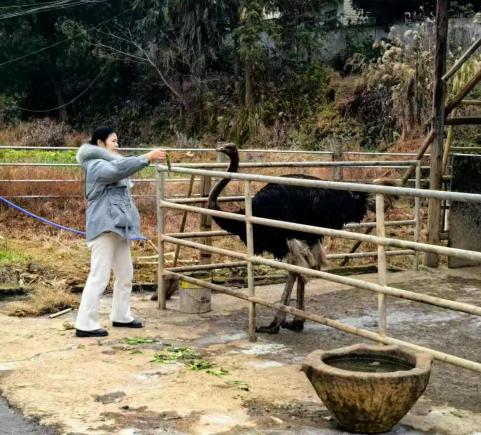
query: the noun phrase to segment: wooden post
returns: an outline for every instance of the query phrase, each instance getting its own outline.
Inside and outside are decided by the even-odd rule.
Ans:
[[[343,152],[342,145],[335,145],[333,150],[332,153],[332,161],[334,162],[339,161],[343,161]],[[333,177],[334,181],[342,181],[343,179],[343,167],[341,166],[337,166],[333,168]]]
[[[160,170],[157,167],[156,197],[157,220],[158,266],[158,285],[157,289],[158,299],[158,308],[164,310],[166,309],[166,286],[164,274],[165,265],[164,254],[164,242],[162,237],[165,233],[164,220],[164,209],[161,205],[161,201],[164,200],[165,194],[165,172]]]
[[[436,23],[436,45],[434,79],[433,118],[433,127],[436,137],[432,147],[431,158],[430,181],[430,189],[435,190],[440,190],[442,186],[443,167],[442,163],[444,139],[445,101],[446,90],[445,89],[445,84],[442,78],[446,70],[448,26],[448,15],[447,0],[437,0]],[[438,245],[440,240],[439,236],[441,220],[441,201],[436,199],[429,199],[428,212],[428,243]],[[439,262],[439,255],[428,252],[425,257],[425,264],[430,267],[437,267]]]
[[[414,242],[419,242],[420,240],[422,220],[421,219],[421,197],[416,196],[414,200],[415,202],[415,214],[414,218],[415,222],[414,235]],[[415,188],[420,190],[421,186],[421,163],[419,160],[416,167],[415,178]],[[419,253],[420,252],[416,251],[413,258],[413,268],[415,271],[419,271]]]
[[[252,217],[252,201],[251,182],[247,181],[245,183],[245,205],[246,227],[247,252],[250,258],[254,256],[253,226],[250,220]],[[255,332],[255,303],[250,301],[249,308],[249,316],[248,331],[249,341],[254,342],[257,340]],[[249,260],[247,264],[248,280],[248,285],[249,297],[255,297],[255,284],[253,263]]]
[[[378,237],[385,237],[385,224],[384,201],[384,195],[380,194],[376,194],[376,228]],[[387,265],[386,254],[384,245],[378,245],[377,249],[378,253],[378,259],[377,263],[378,271],[379,285],[384,287],[387,286]],[[386,295],[380,292],[378,295],[379,331],[379,335],[386,335],[387,322],[386,315]]]
[[[195,175],[191,175],[188,188],[187,197],[191,197],[195,180]],[[187,216],[188,212],[184,210],[182,217],[181,224],[179,230],[179,232],[184,232],[187,219]],[[173,267],[176,267],[178,260],[180,249],[180,245],[176,245],[175,250],[173,262]]]
[[[201,176],[200,185],[200,196],[204,197],[208,196],[211,188],[211,176]],[[207,215],[203,214],[200,217],[200,231],[203,232],[211,231],[212,227],[212,217]],[[211,253],[206,251],[200,251],[200,257],[199,264],[210,264],[211,260]],[[211,245],[211,238],[206,237],[201,240],[201,243],[207,245]]]

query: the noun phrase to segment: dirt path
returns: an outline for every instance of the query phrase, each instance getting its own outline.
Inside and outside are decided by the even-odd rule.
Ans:
[[[178,299],[174,297],[165,312],[158,311],[147,293],[134,296],[135,315],[147,321],[146,328],[140,331],[110,330],[110,336],[102,340],[74,338],[73,331],[63,329],[64,321],[74,321],[74,312],[57,319],[0,317],[0,388],[9,401],[27,416],[38,418],[42,424],[58,427],[62,433],[89,434],[220,434],[342,434],[299,368],[306,354],[318,348],[335,348],[364,340],[312,323],[307,323],[305,331],[299,334],[284,330],[277,336],[260,336],[257,343],[248,343],[246,333],[247,305],[224,295],[213,295],[213,312],[199,316],[182,314],[177,311]],[[481,428],[480,374],[435,362],[430,383],[425,394],[392,433],[399,434],[472,434]],[[478,317],[389,298],[388,332],[394,336],[481,362],[481,323]],[[307,309],[361,328],[376,330],[376,295],[321,281],[308,283]],[[480,268],[467,270],[391,274],[388,281],[404,288],[481,305],[481,287]],[[174,347],[195,351],[201,360],[213,366],[208,370],[192,370],[183,359],[162,364],[159,354],[171,356]],[[281,285],[258,287],[258,296],[275,301],[281,294]],[[272,313],[259,307],[258,324],[269,322]],[[111,299],[105,298],[102,304],[102,317],[106,327]],[[126,343],[124,338],[136,335],[143,337],[144,343]],[[376,280],[374,275],[365,275],[361,279]]]

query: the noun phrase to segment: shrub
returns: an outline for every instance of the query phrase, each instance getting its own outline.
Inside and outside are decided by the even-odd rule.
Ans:
[[[4,128],[9,124],[18,120],[20,113],[17,107],[17,102],[15,98],[11,96],[0,95],[0,128]]]
[[[49,118],[44,118],[20,124],[18,130],[20,145],[25,146],[35,146],[58,147],[65,146],[67,141],[67,136],[70,132],[70,128],[63,122],[57,122]]]

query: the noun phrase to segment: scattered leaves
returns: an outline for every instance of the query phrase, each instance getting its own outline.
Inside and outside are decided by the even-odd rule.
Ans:
[[[124,339],[124,343],[132,346],[144,344],[151,344],[156,343],[159,341],[155,338],[143,337],[128,337]]]

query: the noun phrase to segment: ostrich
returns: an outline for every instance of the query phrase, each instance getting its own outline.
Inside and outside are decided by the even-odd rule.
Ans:
[[[369,193],[344,191],[329,189],[305,187],[269,183],[256,193],[252,200],[252,212],[253,216],[333,229],[340,229],[347,223],[360,222],[369,210],[375,211],[375,196]],[[253,224],[254,254],[259,255],[270,253],[277,259],[299,266],[320,270],[326,259],[321,243],[322,236],[308,233]],[[288,305],[291,293],[296,280],[297,308],[304,310],[304,295],[306,278],[290,271],[281,299],[281,304]],[[303,330],[304,320],[296,317],[290,322],[286,321],[286,313],[276,310],[274,318],[269,325],[257,328],[257,332],[278,333],[281,327],[299,332]],[[214,221],[223,229],[238,236],[246,245],[246,230],[244,222],[213,216]],[[217,201],[219,195],[231,180],[229,179],[220,179],[211,190],[208,199],[208,209],[221,210]],[[231,144],[216,149],[229,157],[230,161],[228,172],[237,172],[239,164],[239,156],[237,148]],[[289,174],[282,177],[287,177],[319,180],[318,178],[301,174]],[[235,213],[244,214],[242,208]],[[387,181],[382,184],[392,184]]]

